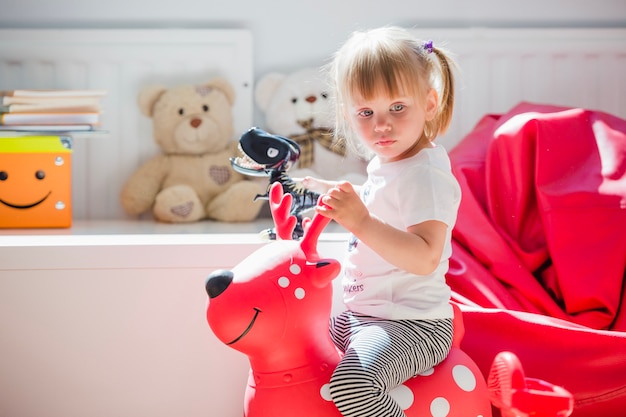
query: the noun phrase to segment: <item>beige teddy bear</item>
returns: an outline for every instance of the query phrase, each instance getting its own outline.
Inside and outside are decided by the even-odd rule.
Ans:
[[[229,158],[237,154],[237,142],[232,140],[233,132],[232,104],[235,98],[235,91],[226,79],[217,77],[202,85],[185,85],[168,89],[161,86],[148,86],[140,92],[138,98],[140,110],[153,121],[153,138],[163,152],[155,156],[136,170],[128,180],[121,191],[121,204],[130,215],[138,215],[151,210],[155,219],[165,222],[192,222],[207,218],[227,222],[241,222],[254,220],[263,204],[254,201],[254,197],[263,191],[261,186],[232,169]]]

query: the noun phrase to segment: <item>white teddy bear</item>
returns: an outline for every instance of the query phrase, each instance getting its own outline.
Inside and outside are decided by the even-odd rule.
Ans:
[[[347,180],[355,184],[362,184],[366,178],[366,162],[358,157],[344,152],[342,146],[336,146],[332,141],[332,130],[334,126],[334,115],[331,110],[327,92],[328,85],[320,68],[304,68],[289,74],[274,72],[266,74],[257,83],[255,90],[255,102],[265,117],[266,129],[271,133],[287,137],[297,142],[301,149],[301,154],[297,165],[289,171],[289,175],[297,179],[308,175],[326,180]]]

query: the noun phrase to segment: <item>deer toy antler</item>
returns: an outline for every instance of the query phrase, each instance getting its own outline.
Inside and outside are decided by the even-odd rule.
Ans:
[[[281,183],[276,182],[271,186],[269,194],[269,200],[270,208],[273,220],[274,220],[277,239],[286,240],[292,240],[293,233],[297,221],[296,216],[290,214],[293,196],[290,194],[284,194]]]
[[[277,237],[283,240],[292,240],[293,232],[297,222],[296,216],[290,214],[293,195],[289,194],[284,194],[280,183],[273,183],[270,189],[270,207],[273,219],[275,224]],[[304,230],[304,235],[301,242],[301,247],[308,259],[319,258],[317,254],[317,242],[320,235],[323,230],[329,223],[330,219],[316,213],[312,220],[305,219],[303,222]]]

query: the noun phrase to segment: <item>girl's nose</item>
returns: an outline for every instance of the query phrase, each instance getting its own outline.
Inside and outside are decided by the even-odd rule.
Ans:
[[[380,117],[375,120],[374,130],[381,133],[391,131],[392,127],[388,119],[384,117]]]

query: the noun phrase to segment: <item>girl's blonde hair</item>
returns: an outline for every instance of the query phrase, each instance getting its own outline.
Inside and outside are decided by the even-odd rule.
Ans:
[[[345,140],[348,147],[362,156],[370,156],[353,135],[345,114],[344,109],[356,92],[365,99],[371,99],[380,92],[381,88],[391,96],[397,95],[404,88],[418,97],[424,105],[427,92],[433,88],[437,91],[439,100],[437,113],[431,121],[425,122],[424,135],[428,140],[432,140],[438,135],[444,133],[450,123],[452,117],[454,97],[454,80],[452,68],[455,64],[446,51],[414,37],[408,30],[397,27],[385,27],[362,32],[355,32],[335,54],[328,66],[336,113],[335,140],[340,144]],[[430,56],[437,56],[436,61]]]

